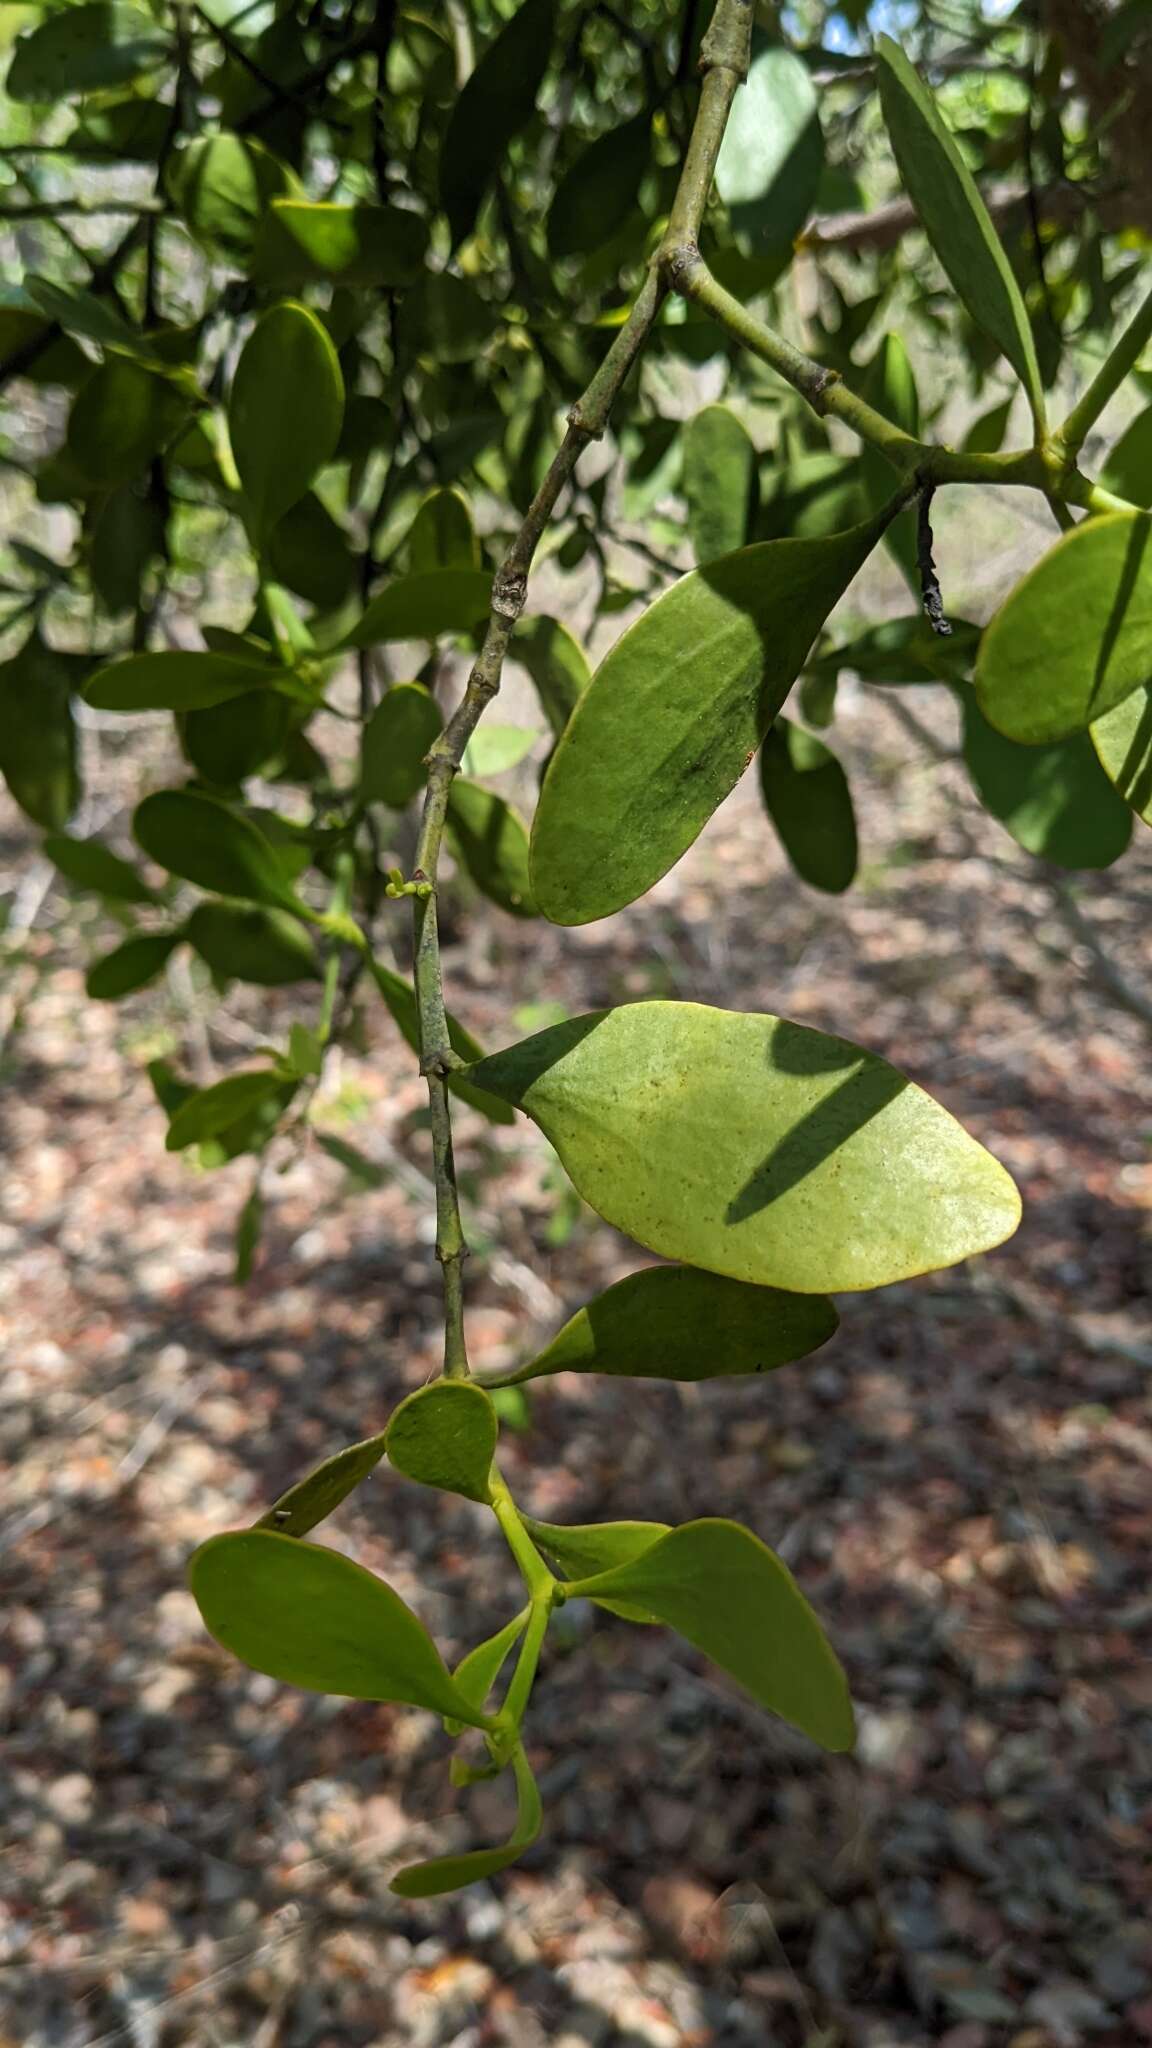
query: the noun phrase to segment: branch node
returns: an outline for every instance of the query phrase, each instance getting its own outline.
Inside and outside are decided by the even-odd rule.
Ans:
[[[951,636],[952,627],[944,615],[942,595],[933,557],[933,535],[930,520],[930,508],[935,486],[930,482],[925,482],[920,489],[918,514],[917,559],[920,574],[923,608],[934,633],[943,636]]]
[[[500,569],[494,580],[490,608],[500,617],[515,623],[522,613],[526,598],[527,578],[523,571]]]
[[[686,293],[693,274],[702,263],[699,248],[694,239],[686,239],[665,249],[661,254],[660,263],[666,280],[671,289]]]
[[[702,74],[720,68],[732,69],[742,79],[746,77],[749,63],[751,30],[753,19],[753,0],[727,0],[727,4],[718,5],[709,28],[702,40],[698,67]]]

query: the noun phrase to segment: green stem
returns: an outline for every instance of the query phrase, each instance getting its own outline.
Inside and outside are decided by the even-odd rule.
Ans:
[[[533,1596],[528,1624],[521,1645],[516,1664],[501,1710],[501,1718],[518,1731],[522,1724],[536,1674],[540,1654],[552,1611],[549,1595]]]
[[[551,1601],[556,1580],[528,1534],[510,1493],[497,1468],[493,1465],[490,1482],[493,1511],[533,1599],[544,1598]]]
[[[1070,458],[1075,459],[1093,425],[1137,363],[1144,349],[1152,339],[1152,292],[1151,290],[1054,438]]]

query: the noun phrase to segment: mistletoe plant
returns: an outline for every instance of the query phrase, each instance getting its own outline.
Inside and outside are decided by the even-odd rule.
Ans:
[[[855,826],[844,772],[821,738],[841,666],[877,683],[936,680],[962,699],[966,758],[979,795],[1023,842],[1069,865],[1106,866],[1127,844],[1133,810],[1152,823],[1152,519],[1077,466],[1087,435],[1152,338],[1152,296],[1132,317],[1068,417],[1054,428],[1025,294],[955,138],[916,69],[886,37],[874,48],[880,103],[902,182],[966,317],[1020,380],[1034,430],[1028,447],[1002,450],[1007,405],[960,451],[921,435],[912,370],[894,333],[857,377],[849,353],[883,299],[809,356],[741,301],[769,297],[812,201],[822,151],[806,67],[753,30],[753,0],[717,0],[691,88],[692,39],[640,38],[641,108],[566,155],[574,99],[548,100],[558,24],[598,37],[609,11],[522,0],[473,66],[423,13],[382,5],[362,28],[265,10],[258,35],[183,4],[166,17],[122,1],[52,10],[15,44],[8,89],[17,105],[81,99],[64,158],[152,163],[155,183],[120,248],[82,283],[32,278],[6,309],[12,373],[73,390],[64,442],[37,474],[39,496],[78,512],[79,552],[67,565],[19,545],[34,630],[0,674],[3,771],[64,876],[143,923],[91,969],[89,993],[108,1000],[144,986],[186,945],[220,983],[322,981],[319,1005],[260,1063],[201,1089],[154,1063],[171,1149],[259,1163],[238,1236],[243,1271],[259,1237],[259,1166],[277,1132],[296,1132],[357,980],[372,980],[427,1077],[444,1305],[443,1375],[399,1404],[382,1432],[336,1453],[242,1532],[211,1535],[191,1560],[191,1585],[209,1631],[251,1668],[306,1689],[424,1707],[470,1747],[452,1765],[455,1784],[511,1769],[519,1815],[509,1842],[400,1871],[397,1892],[431,1896],[501,1869],[537,1836],[542,1814],[524,1744],[525,1716],[551,1616],[571,1598],[678,1631],[766,1707],[833,1752],[854,1738],[847,1682],[816,1617],[778,1557],[732,1520],[551,1526],[522,1512],[500,1472],[495,1388],[566,1372],[698,1380],[770,1371],[815,1351],[837,1328],[831,1295],[889,1285],[990,1250],[1017,1227],[1019,1198],[1007,1171],[926,1093],[872,1052],[774,1016],[653,1000],[571,1018],[487,1057],[445,1007],[438,926],[443,848],[504,912],[578,926],[633,904],[673,867],[756,756],[766,807],[800,875],[842,890],[856,868]],[[499,1122],[533,1118],[592,1209],[659,1258],[581,1308],[539,1354],[500,1374],[469,1375],[464,1232],[453,1159],[453,1099]],[[557,621],[523,616],[537,549],[600,557],[611,504],[578,466],[613,418],[638,474],[658,472],[676,433],[636,396],[642,354],[683,351],[767,364],[779,393],[781,438],[762,485],[760,451],[729,406],[705,407],[678,448],[697,566],[652,601],[592,674]],[[311,1533],[384,1458],[401,1475],[490,1508],[525,1587],[519,1611],[452,1670],[394,1590]],[[980,632],[947,616],[932,556],[931,494],[969,484],[1031,486],[1067,530]],[[97,712],[171,712],[188,772],[138,804],[133,836],[169,881],[158,889],[109,846],[65,829],[79,800],[72,698]],[[242,631],[205,623],[202,647],[157,645],[183,559],[206,563],[240,521],[257,577],[256,609]],[[511,728],[477,732],[511,650],[532,676],[556,739],[531,828],[485,782],[521,749]],[[923,598],[921,611],[833,647],[824,621],[882,541]],[[350,656],[360,675],[359,754],[351,780],[322,758],[308,729]],[[458,478],[470,474],[522,515],[494,577],[484,566]],[[87,587],[121,643],[65,653],[46,638],[44,613]],[[571,310],[633,269],[628,307],[574,340]],[[445,723],[434,691],[439,649],[476,649],[466,687]],[[1152,496],[1147,414],[1107,473]],[[417,640],[431,649],[419,679],[382,681],[379,649]],[[541,136],[562,153],[543,226],[530,215]],[[315,119],[342,140],[327,197],[306,140]],[[190,318],[165,319],[161,298],[187,313],[205,262],[234,276]],[[559,446],[547,452],[553,384],[571,387],[585,361]],[[382,850],[422,788],[419,826],[402,865]],[[410,911],[412,979],[395,966],[389,924]],[[786,163],[758,147],[767,114],[792,133]],[[567,315],[541,257],[542,237],[572,289]],[[836,421],[861,445],[850,460],[818,438]],[[804,725],[780,714],[799,677]],[[303,791],[289,817],[268,796]]]

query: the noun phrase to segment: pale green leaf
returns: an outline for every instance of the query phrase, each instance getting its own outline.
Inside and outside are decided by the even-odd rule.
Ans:
[[[526,1606],[495,1634],[468,1652],[453,1672],[454,1681],[478,1709],[483,1708],[507,1658],[523,1633],[531,1609]]]
[[[1134,692],[1109,714],[1091,726],[1090,735],[1100,763],[1113,786],[1144,822],[1152,825],[1152,686]]]
[[[397,578],[374,598],[341,645],[348,648],[371,647],[391,640],[434,639],[445,633],[468,633],[486,620],[491,602],[492,578],[486,571],[459,568],[424,571]]]
[[[254,1526],[296,1538],[302,1537],[335,1511],[342,1501],[374,1470],[386,1453],[385,1435],[381,1433],[342,1449],[325,1460],[280,1496]]]
[[[782,269],[791,256],[793,243],[814,204],[825,159],[816,92],[808,66],[794,53],[756,32],[749,74],[737,93],[716,166],[716,184],[738,234],[744,235],[755,255],[777,254]]]
[[[448,829],[452,847],[477,888],[492,901],[511,914],[526,917],[536,914],[529,877],[529,846],[527,830],[518,814],[502,797],[460,776],[452,783],[448,807]]]
[[[498,1436],[498,1422],[489,1396],[478,1386],[470,1381],[444,1379],[417,1391],[400,1404],[391,1417],[385,1435],[386,1452],[392,1465],[411,1479],[482,1502],[490,1501],[490,1471]]]
[[[228,419],[232,450],[244,494],[253,541],[260,546],[283,514],[305,494],[317,473],[334,455],[340,435],[344,402],[343,379],[330,335],[313,313],[302,306],[288,301],[263,313],[242,350],[232,383]]]
[[[340,285],[390,290],[409,285],[419,276],[428,240],[427,224],[417,212],[388,205],[310,202],[300,197],[275,195],[261,220],[252,258],[252,274],[259,282],[282,290],[315,281]]]

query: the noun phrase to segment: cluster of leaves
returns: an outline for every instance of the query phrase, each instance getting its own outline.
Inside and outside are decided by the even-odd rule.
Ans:
[[[38,179],[128,165],[141,188],[128,234],[82,277],[83,245],[0,301],[0,356],[38,387],[62,434],[33,475],[39,501],[71,511],[76,545],[66,561],[14,542],[13,655],[0,669],[0,770],[64,878],[110,905],[131,931],[90,969],[89,995],[113,1001],[147,986],[186,945],[217,984],[315,985],[314,1003],[255,1065],[201,1089],[154,1063],[170,1144],[212,1166],[252,1154],[259,1170],[238,1226],[238,1272],[247,1274],[260,1236],[260,1164],[276,1136],[301,1125],[353,978],[367,974],[409,1044],[426,1057],[426,1013],[381,933],[392,904],[428,902],[437,876],[388,864],[445,734],[438,688],[445,656],[481,645],[500,547],[533,506],[554,458],[558,410],[590,385],[661,243],[696,105],[697,14],[652,1],[628,31],[609,9],[555,0],[432,14],[379,1],[372,16],[258,7],[149,11],[127,0],[45,6],[12,47],[7,92],[37,138],[12,156],[39,219]],[[932,681],[961,701],[966,760],[978,797],[1024,846],[1069,866],[1107,866],[1152,804],[1152,409],[1140,415],[1108,460],[1106,505],[1061,538],[983,631],[921,610],[930,565],[908,506],[934,475],[926,432],[940,396],[920,393],[894,319],[960,323],[977,386],[1001,356],[1018,382],[979,417],[953,476],[1065,488],[1074,469],[1044,417],[1063,325],[1108,326],[1132,266],[1104,266],[1095,229],[1079,223],[1062,298],[1027,236],[998,237],[959,143],[902,51],[880,38],[863,81],[818,39],[801,52],[758,31],[694,243],[716,289],[667,301],[639,376],[613,382],[616,464],[570,489],[543,541],[561,568],[597,571],[602,613],[648,597],[666,580],[658,550],[689,539],[698,567],[652,600],[595,671],[559,620],[533,614],[513,639],[553,745],[531,828],[490,782],[526,756],[534,734],[486,724],[449,765],[444,827],[462,876],[504,914],[579,925],[632,904],[674,866],[754,758],[767,813],[798,875],[834,893],[852,883],[858,844],[847,776],[825,739],[842,670],[880,687]],[[321,1691],[420,1704],[484,1741],[486,1761],[454,1767],[458,1783],[510,1766],[520,1815],[509,1844],[400,1873],[398,1890],[428,1895],[500,1868],[534,1837],[540,1818],[521,1727],[549,1614],[578,1594],[633,1622],[673,1626],[765,1704],[832,1750],[852,1740],[845,1680],[816,1620],[779,1560],[732,1522],[556,1528],[520,1515],[497,1471],[494,1391],[565,1370],[691,1380],[767,1371],[813,1352],[837,1326],[829,1293],[880,1287],[990,1249],[1016,1228],[1019,1199],[1006,1171],[921,1089],[861,1047],[772,1017],[655,1001],[562,1021],[491,1057],[450,1017],[447,1086],[491,1120],[535,1119],[591,1207],[663,1260],[587,1304],[538,1356],[486,1385],[447,1377],[401,1404],[382,1434],[336,1454],[244,1533],[212,1538],[193,1559],[191,1582],[210,1630],[256,1670]],[[490,1506],[526,1579],[528,1606],[450,1675],[417,1618],[382,1581],[305,1538],[385,1456],[399,1474]],[[897,165],[953,295],[881,254],[825,276],[811,368],[866,444],[846,457],[799,394],[745,356],[729,293],[769,306],[814,208],[862,199],[845,166],[879,129],[872,71]],[[132,838],[159,878],[75,826],[82,800],[77,711],[169,714],[182,768],[135,808]],[[909,579],[909,615],[835,642],[828,615],[881,543]],[[188,648],[170,630],[189,581],[211,611],[220,554],[243,563],[250,598]],[[997,72],[984,163],[1042,147]],[[1047,57],[1042,148],[1068,172],[1076,113]],[[705,360],[727,373],[727,399],[669,419],[667,392]],[[355,758],[325,758],[318,740],[352,670],[359,686]],[[606,542],[643,524],[636,586],[613,580]],[[1035,429],[1032,450],[1001,456],[1018,384]],[[789,377],[782,345],[753,321],[753,348]],[[487,1699],[516,1645],[517,1665],[499,1709]],[[79,605],[91,601],[96,623],[77,651]]]

